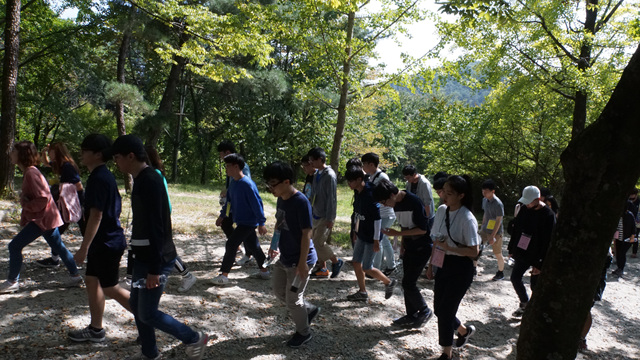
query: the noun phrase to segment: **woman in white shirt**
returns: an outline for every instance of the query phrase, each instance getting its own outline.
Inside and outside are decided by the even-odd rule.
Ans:
[[[477,221],[472,212],[473,199],[470,179],[466,176],[453,176],[448,178],[443,189],[447,206],[446,211],[437,211],[431,234],[434,243],[434,247],[427,271],[427,277],[435,278],[434,293],[434,311],[438,319],[439,344],[443,347],[443,353],[438,360],[447,360],[452,358],[453,335],[456,329],[459,336],[455,342],[455,347],[462,347],[475,331],[475,327],[471,325],[463,325],[456,315],[460,303],[473,280],[473,259],[478,255],[480,241]]]

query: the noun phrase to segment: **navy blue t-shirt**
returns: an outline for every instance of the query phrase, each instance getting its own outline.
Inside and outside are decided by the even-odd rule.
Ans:
[[[365,182],[365,186],[361,192],[356,192],[354,198],[354,213],[357,229],[357,234],[359,238],[365,242],[370,243],[374,243],[374,222],[381,219],[380,214],[380,205],[374,199],[372,194],[373,186],[372,182]]]
[[[418,228],[427,231],[427,234],[412,236],[403,236],[403,242],[405,250],[419,250],[427,246],[431,246],[432,242],[428,232],[428,221],[423,203],[417,196],[409,192],[405,192],[405,196],[401,201],[396,203],[394,207],[394,211],[396,215],[396,220],[403,230]]]
[[[121,207],[121,199],[114,176],[104,164],[95,168],[88,177],[85,193],[85,213],[84,211],[85,222],[89,218],[91,209],[96,208],[102,211],[102,218],[97,232],[93,240],[89,249],[89,253],[96,253],[108,248],[114,251],[123,251],[126,247],[126,241],[120,221]]]
[[[79,174],[75,167],[69,162],[65,162],[67,163],[63,163],[60,169],[60,183],[68,183],[75,184],[81,181]]]
[[[284,266],[292,266],[297,265],[300,257],[301,243],[302,233],[303,229],[312,229],[312,223],[311,206],[308,199],[300,192],[296,192],[292,197],[286,200],[278,198],[277,202],[276,223],[275,231],[280,231],[280,239],[278,245],[280,252],[280,260]],[[307,264],[311,266],[317,262],[317,255],[312,241],[310,241],[310,247],[307,259]]]

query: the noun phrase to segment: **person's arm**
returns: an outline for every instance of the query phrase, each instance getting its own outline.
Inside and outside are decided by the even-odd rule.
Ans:
[[[268,232],[265,226],[266,219],[264,213],[263,207],[263,203],[261,198],[256,187],[252,186],[248,191],[244,192],[246,194],[248,202],[251,208],[250,210],[253,214],[258,224],[258,231],[260,235],[264,235]]]
[[[21,205],[24,211],[28,213],[41,213],[46,209],[50,195],[49,189],[45,179],[36,168],[28,168],[24,175],[24,184],[22,188],[23,190],[21,196]]]
[[[418,228],[420,227],[416,227],[411,229],[405,230],[397,230],[389,228],[390,229],[383,229],[382,232],[383,233],[390,236],[411,236],[422,235],[427,233],[427,230],[423,229]]]
[[[309,269],[307,262],[307,257],[309,253],[311,238],[312,228],[307,228],[302,230],[302,233],[299,259],[297,266],[297,271],[298,275],[301,279],[305,279],[308,275]]]
[[[335,221],[337,210],[337,180],[334,173],[332,177],[332,174],[327,174],[329,182],[328,186],[329,192],[329,200],[326,204],[326,212],[327,226],[330,230],[333,226]]]
[[[86,227],[81,245],[74,256],[74,259],[77,264],[83,264],[87,256],[89,248],[96,235],[100,225],[103,213],[100,209],[94,207],[90,209],[90,214],[88,220],[87,218]]]

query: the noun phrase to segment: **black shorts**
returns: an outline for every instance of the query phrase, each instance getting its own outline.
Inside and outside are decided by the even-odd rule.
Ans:
[[[102,288],[108,288],[117,285],[119,281],[119,270],[121,258],[124,251],[113,251],[107,248],[91,254],[87,255],[87,261],[86,276],[90,276],[97,277]]]

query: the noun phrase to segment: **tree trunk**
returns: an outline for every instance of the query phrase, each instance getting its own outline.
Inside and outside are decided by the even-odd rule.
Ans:
[[[587,0],[586,15],[584,26],[584,35],[580,51],[580,56],[578,64],[578,68],[582,74],[583,72],[591,66],[591,55],[593,36],[595,33],[595,29],[597,17],[597,10],[598,0]],[[578,89],[575,94],[573,117],[572,138],[574,138],[584,130],[586,124],[587,112],[587,94],[585,91]]]
[[[347,33],[345,55],[345,59],[343,65],[343,70],[339,104],[337,109],[338,113],[335,134],[329,162],[337,172],[339,165],[339,158],[346,120],[346,112],[348,103],[349,81],[352,48],[351,47],[353,32],[355,21],[355,12],[348,13]]]
[[[636,162],[637,135],[640,130],[640,47],[638,47],[602,113],[597,120],[572,140],[561,156],[566,182],[561,211],[549,251],[546,257],[540,278],[523,318],[518,345],[517,360],[559,359],[575,359],[579,335],[591,306],[604,265],[607,252],[627,198],[640,176],[640,163]]]
[[[117,81],[123,84],[126,84],[125,73],[125,67],[131,39],[131,34],[128,30],[124,32],[119,50],[117,68]],[[116,112],[115,110],[118,135],[126,135],[126,128],[124,116],[124,104],[122,101],[118,101],[116,105]],[[126,192],[130,194],[133,184],[133,177],[129,174],[124,174],[124,183]]]
[[[172,65],[164,92],[154,119],[156,120],[151,126],[146,143],[156,147],[165,124],[175,116],[172,106],[183,69],[186,63],[186,59],[181,57],[175,57],[174,59],[175,63]],[[187,36],[181,31],[180,35],[179,48],[187,41]]]
[[[2,155],[0,158],[0,195],[5,195],[8,191],[12,191],[13,187],[14,166],[10,160],[10,152],[15,137],[16,125],[17,91],[17,82],[19,62],[19,47],[20,15],[21,0],[7,0],[5,6],[5,11],[4,56],[2,82],[2,91],[0,117],[0,151]]]

